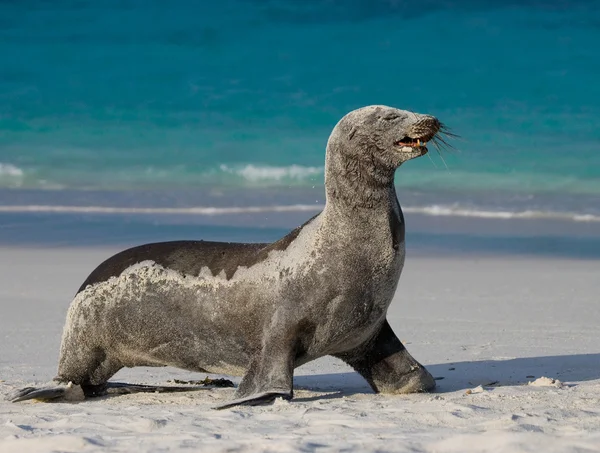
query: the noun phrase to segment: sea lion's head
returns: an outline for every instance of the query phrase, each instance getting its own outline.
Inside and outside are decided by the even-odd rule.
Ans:
[[[373,165],[382,169],[394,170],[404,162],[428,153],[427,142],[432,141],[437,147],[439,143],[445,144],[444,139],[437,134],[444,131],[444,127],[440,121],[433,116],[415,113],[386,106],[378,105],[373,105],[354,110],[343,117],[335,127],[330,138],[329,145],[333,145],[348,158],[372,161]]]

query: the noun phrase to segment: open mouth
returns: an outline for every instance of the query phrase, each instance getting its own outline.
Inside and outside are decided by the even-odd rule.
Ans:
[[[425,148],[427,143],[426,141],[421,141],[421,139],[416,139],[408,137],[405,137],[393,143],[397,146],[403,146],[415,148]]]
[[[447,142],[448,138],[457,138],[458,136],[450,131],[446,126],[433,117],[428,117],[412,126],[408,134],[393,143],[395,147],[402,148],[410,148],[412,153],[418,153],[418,155],[422,155],[428,152],[427,144],[432,143],[440,155],[442,150],[449,149],[453,149],[453,146]],[[398,150],[401,152],[408,152],[406,151]]]

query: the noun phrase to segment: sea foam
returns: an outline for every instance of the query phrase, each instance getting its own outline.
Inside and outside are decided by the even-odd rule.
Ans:
[[[25,173],[22,169],[12,164],[8,163],[4,163],[0,162],[0,186],[3,186],[11,188],[20,187],[23,185]]]
[[[16,166],[8,163],[4,163],[0,162],[0,177],[10,177],[19,178],[23,177],[24,173],[23,170]]]
[[[309,166],[309,167],[293,164],[294,165],[280,167],[276,166],[263,166],[251,164],[237,167],[232,167],[224,164],[219,167],[222,172],[238,175],[248,181],[253,182],[280,182],[284,180],[291,180],[304,181],[308,179],[322,175],[324,170],[324,167]]]
[[[171,207],[130,207],[96,206],[42,205],[10,205],[0,206],[0,213],[46,213],[71,214],[75,213],[88,214],[114,214],[189,215],[217,216],[222,215],[263,213],[274,212],[317,212],[323,209],[325,205],[317,203],[313,204],[268,205],[260,206],[228,206],[224,207],[210,206]],[[408,206],[401,209],[407,214],[417,214],[431,216],[454,217],[467,217],[487,219],[538,219],[561,220],[580,222],[600,222],[600,215],[587,214],[572,212],[529,210],[514,211],[500,210],[488,210],[462,207],[457,204],[446,205]]]

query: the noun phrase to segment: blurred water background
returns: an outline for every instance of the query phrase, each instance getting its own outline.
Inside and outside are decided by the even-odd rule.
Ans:
[[[462,138],[453,142],[457,150],[410,161],[397,172],[397,190],[407,216],[418,228],[471,236],[484,218],[498,237],[522,237],[527,225],[554,236],[600,237],[600,2],[579,0],[344,0],[223,0],[215,2],[144,0],[1,0],[0,5],[0,218],[5,243],[24,236],[47,238],[50,231],[70,231],[64,242],[91,228],[87,221],[101,225],[146,225],[209,225],[246,229],[245,240],[270,240],[322,207],[324,149],[331,128],[348,111],[369,104],[384,104],[437,116]]]

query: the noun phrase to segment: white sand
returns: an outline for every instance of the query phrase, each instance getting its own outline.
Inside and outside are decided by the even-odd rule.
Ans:
[[[297,369],[293,402],[278,401],[272,406],[215,411],[209,408],[232,397],[233,389],[215,389],[179,394],[141,394],[94,399],[78,403],[0,403],[0,452],[151,451],[319,451],[496,452],[600,452],[600,262],[518,258],[409,258],[389,315],[391,324],[416,358],[426,365],[438,380],[439,389],[433,394],[390,396],[373,394],[361,378],[340,362],[326,358]],[[114,250],[86,249],[1,249],[0,257],[0,398],[23,385],[44,383],[54,376],[61,331],[70,298],[91,269]],[[201,379],[205,376],[174,369],[141,368],[123,371],[115,377],[122,382],[163,383],[170,379]]]

